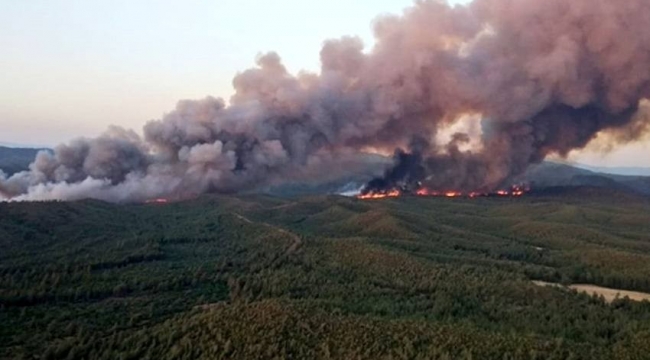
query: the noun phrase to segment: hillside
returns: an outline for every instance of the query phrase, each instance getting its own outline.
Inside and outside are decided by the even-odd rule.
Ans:
[[[415,358],[462,359],[621,359],[644,358],[650,349],[650,303],[622,299],[608,300],[563,288],[536,286],[531,280],[568,284],[589,284],[650,293],[650,204],[647,199],[589,189],[574,189],[571,194],[542,194],[516,199],[448,199],[407,197],[383,201],[365,201],[335,196],[290,200],[261,196],[222,197],[208,196],[177,204],[115,205],[94,201],[70,203],[0,203],[0,338],[0,358],[93,359],[139,358],[160,359],[251,359],[315,358],[344,359]]]
[[[27,170],[30,163],[33,162],[35,157],[38,152],[46,149],[22,148],[17,148],[0,146],[0,170],[4,172],[7,175],[11,175],[17,172]]]
[[[620,175],[593,171],[569,165],[551,162],[544,162],[542,164],[531,166],[526,173],[514,180],[516,182],[525,182],[533,184],[537,187],[574,186],[590,186],[637,192],[643,194],[650,195],[650,176],[640,176]],[[636,170],[641,172],[641,168]]]
[[[580,168],[594,172],[611,174],[627,176],[650,176],[650,167],[601,167],[585,165],[577,163],[579,164],[570,164],[572,166]]]

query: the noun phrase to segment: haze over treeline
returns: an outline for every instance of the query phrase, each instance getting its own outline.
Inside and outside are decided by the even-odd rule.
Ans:
[[[259,56],[256,67],[239,73],[233,80],[235,92],[228,104],[222,99],[183,100],[164,118],[145,124],[143,135],[114,126],[96,139],[81,138],[56,147],[54,154],[40,153],[27,171],[9,177],[0,175],[0,199],[29,200],[97,198],[112,201],[138,201],[156,197],[184,198],[206,192],[230,193],[294,181],[318,182],[364,170],[369,164],[367,152],[397,153],[395,167],[385,173],[381,188],[417,182],[433,188],[491,191],[550,155],[566,156],[572,150],[583,148],[598,136],[601,147],[612,147],[645,137],[649,123],[647,99],[650,95],[650,35],[642,31],[650,21],[650,2],[643,0],[616,1],[512,0],[477,0],[466,6],[452,6],[434,0],[417,2],[400,16],[385,16],[374,23],[375,46],[366,53],[360,38],[348,37],[327,41],[321,49],[321,74],[289,74],[276,52]]]

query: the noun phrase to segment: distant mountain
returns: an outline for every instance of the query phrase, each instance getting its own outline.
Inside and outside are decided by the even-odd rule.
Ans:
[[[7,175],[11,175],[18,172],[23,171],[28,169],[29,165],[34,159],[37,153],[42,150],[47,150],[49,149],[27,148],[17,148],[0,146],[0,169]]]
[[[597,167],[580,164],[571,164],[572,166],[598,173],[603,173],[616,175],[633,176],[650,176],[650,167]]]
[[[42,144],[24,143],[17,143],[4,141],[0,141],[0,147],[18,148],[33,149],[46,149],[50,147],[47,145]]]
[[[592,171],[585,169],[565,164],[550,162],[544,162],[542,164],[531,166],[523,176],[515,180],[532,184],[535,188],[558,187],[579,187],[584,186],[606,188],[618,190],[630,191],[650,195],[650,176],[631,176]]]

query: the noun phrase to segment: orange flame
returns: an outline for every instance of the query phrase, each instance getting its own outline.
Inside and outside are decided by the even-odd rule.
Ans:
[[[464,194],[460,192],[450,191],[444,193],[444,196],[449,198],[462,197],[463,195]]]
[[[402,193],[398,190],[394,189],[386,192],[378,192],[376,193],[372,192],[365,194],[359,195],[358,198],[364,200],[373,199],[377,199],[390,198],[399,197]]]
[[[477,192],[479,191],[472,192],[450,191],[437,191],[426,188],[419,188],[413,195],[424,197],[438,197],[455,198],[466,197],[470,198],[487,197],[519,197],[525,195],[530,189],[524,186],[512,186],[511,190],[500,190],[491,193],[487,192]],[[378,199],[398,197],[402,195],[402,191],[395,189],[389,191],[373,192],[357,196],[357,198],[364,200],[371,199]]]

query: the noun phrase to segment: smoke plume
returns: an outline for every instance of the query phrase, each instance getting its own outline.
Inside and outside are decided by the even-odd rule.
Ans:
[[[395,163],[382,177],[368,184],[370,189],[417,183],[438,189],[492,190],[551,154],[565,155],[585,146],[598,136],[613,145],[639,139],[650,127],[647,101],[650,96],[650,4],[648,0],[476,0],[468,6],[451,6],[441,1],[419,0],[401,15],[378,18],[374,26],[376,44],[367,53],[359,38],[349,37],[327,41],[321,51],[321,73],[289,74],[276,53],[269,53],[257,58],[257,66],[238,74],[233,81],[235,92],[228,104],[216,98],[179,102],[174,111],[144,127],[143,135],[113,127],[97,139],[80,139],[57,147],[53,154],[41,152],[27,171],[8,178],[0,174],[0,199],[29,200],[95,198],[112,201],[139,201],[156,197],[181,198],[207,192],[238,192],[291,181],[316,181],[361,171],[368,166],[366,152],[395,152]]]

